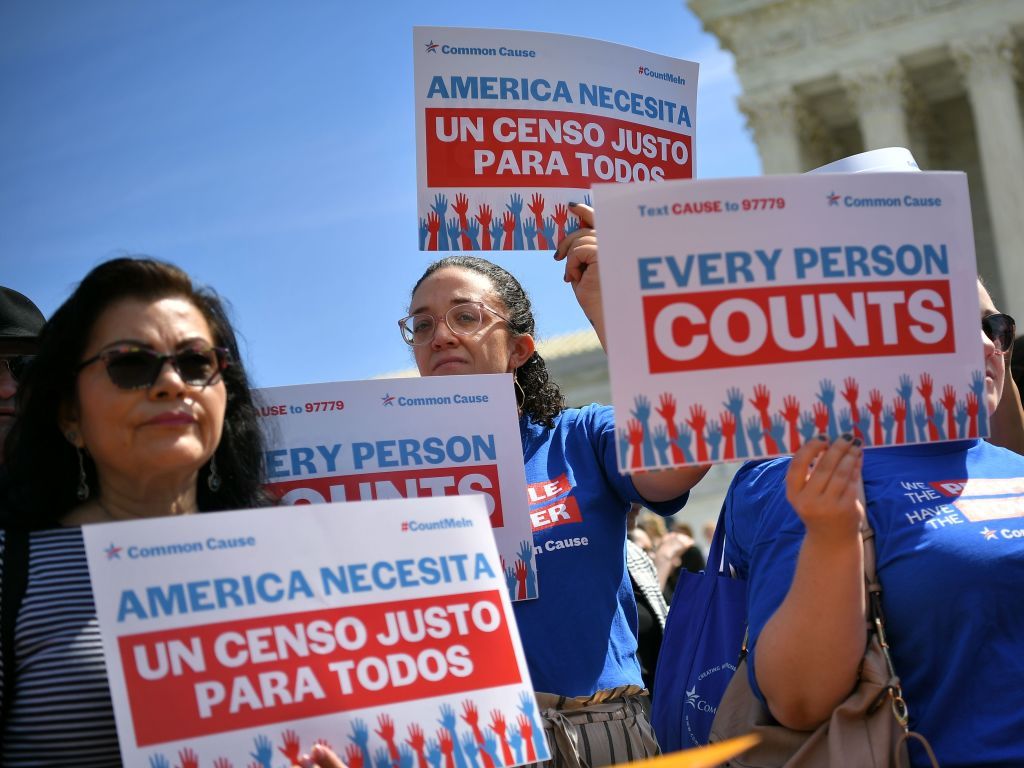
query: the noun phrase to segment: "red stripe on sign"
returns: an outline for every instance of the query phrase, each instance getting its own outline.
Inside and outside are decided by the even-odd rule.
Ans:
[[[292,720],[522,682],[498,591],[490,591],[296,613],[127,636],[118,639],[138,745],[143,746]]]
[[[503,514],[497,465],[480,465],[423,469],[404,469],[395,471],[311,478],[267,484],[266,488],[286,504],[322,503],[366,500],[465,495],[475,493],[483,494],[486,498],[491,527],[503,528]]]
[[[605,181],[647,181],[665,179],[687,179],[692,177],[692,139],[687,136],[614,118],[557,111],[490,109],[430,109],[425,110],[427,185],[431,187],[588,187],[591,183]]]
[[[950,292],[947,280],[922,280],[758,287],[750,289],[678,294],[645,295],[642,299],[650,373],[749,366],[760,364],[884,356],[906,356],[956,352]]]

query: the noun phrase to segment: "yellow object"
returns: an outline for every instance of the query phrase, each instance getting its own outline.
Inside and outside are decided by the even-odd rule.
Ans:
[[[628,763],[631,768],[713,768],[720,765],[725,761],[742,753],[757,744],[761,740],[757,735],[749,734],[711,745],[670,753],[654,758]]]

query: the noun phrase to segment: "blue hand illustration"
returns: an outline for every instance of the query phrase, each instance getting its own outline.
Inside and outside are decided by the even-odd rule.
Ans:
[[[675,443],[680,449],[683,454],[685,463],[693,463],[694,460],[690,448],[693,433],[684,420],[677,425],[677,436]]]
[[[373,764],[374,768],[392,768],[391,758],[388,750],[385,746],[377,749],[374,755],[374,762]]]
[[[480,250],[479,236],[480,234],[480,223],[475,219],[470,219],[464,232],[469,239],[473,250]]]
[[[552,217],[548,217],[543,220],[541,230],[550,249],[554,250],[555,244],[555,235],[557,226],[556,223]]]
[[[523,737],[519,730],[513,725],[509,728],[508,737],[508,741],[514,752],[515,756],[515,762],[518,764],[523,762],[523,755],[522,751],[523,743]]]
[[[525,239],[525,243],[528,249],[534,249],[534,239],[536,235],[536,227],[533,219],[528,217],[524,221],[522,226]]]
[[[566,225],[565,230],[566,235],[570,234],[576,231],[580,228],[580,224],[579,220],[575,216],[571,216],[568,221]]]
[[[936,404],[931,420],[931,422],[935,425],[939,439],[943,440],[947,439],[945,428],[945,418],[946,414],[945,409],[941,404]]]
[[[171,764],[165,756],[161,754],[154,754],[149,759],[150,768],[171,768]]]
[[[448,202],[446,197],[442,194],[437,194],[431,208],[437,214],[441,224],[439,228],[439,250],[445,251],[449,249],[448,238],[445,225],[447,221],[446,216],[446,212],[448,208]]]
[[[628,465],[628,452],[630,445],[628,433],[625,429],[620,428],[618,431],[620,469],[625,469]]]
[[[816,432],[816,428],[814,422],[813,415],[807,411],[803,411],[800,420],[798,428],[803,442],[808,442],[814,438]]]
[[[254,742],[255,752],[249,754],[262,768],[272,768],[272,760],[274,756],[274,750],[273,745],[269,738],[261,734],[255,737]]]
[[[738,387],[732,387],[727,390],[727,399],[722,405],[733,415],[737,428],[735,434],[735,449],[737,458],[742,458],[750,455],[747,445],[746,439],[743,428],[743,422],[742,413],[744,405],[744,396]]]
[[[532,540],[524,540],[520,543],[519,558],[526,565],[526,593],[528,598],[537,597],[537,580],[536,573],[533,566],[534,562],[533,557],[533,545]]]
[[[462,751],[456,730],[457,718],[454,708],[450,705],[446,704],[441,706],[440,713],[441,716],[438,722],[452,735],[453,751],[455,762],[457,768],[467,768],[465,756]]]
[[[839,414],[839,426],[843,434],[852,434],[853,430],[853,425],[849,409],[843,408]]]
[[[513,244],[515,250],[524,250],[522,224],[522,219],[521,215],[524,203],[521,195],[515,194],[510,195],[510,202],[506,207],[512,213],[515,218],[515,224]]]
[[[399,757],[398,768],[414,768],[415,764],[415,756],[408,744],[402,743],[399,747]]]
[[[711,459],[716,461],[719,457],[719,452],[722,436],[722,432],[720,424],[717,420],[712,420],[707,424],[706,431],[706,441],[711,450]]]
[[[780,413],[775,413],[772,418],[769,429],[769,433],[777,446],[779,452],[785,453],[787,450],[784,440],[786,433],[786,423]]]
[[[914,408],[914,418],[917,428],[918,440],[924,442],[928,437],[926,428],[928,420],[927,414],[923,403],[918,403]]]
[[[958,429],[958,436],[962,439],[967,437],[968,432],[967,428],[969,420],[967,408],[963,402],[957,402],[955,413],[955,417]]]
[[[484,735],[483,745],[479,745],[482,752],[485,752],[491,759],[495,766],[502,766],[503,762],[499,757],[497,751],[497,742],[495,734],[488,728]]]
[[[457,217],[453,217],[447,221],[447,230],[450,248],[453,250],[458,250],[460,245],[461,224]]]
[[[535,745],[539,739],[543,738],[543,729],[538,717],[535,717],[535,699],[529,694],[524,692],[520,694],[519,710],[531,721],[534,741]]]
[[[442,756],[438,742],[436,739],[432,738],[427,741],[426,756],[428,761],[433,768],[440,768],[442,760]]]
[[[477,759],[478,753],[478,748],[475,741],[474,735],[470,732],[465,732],[461,739],[463,749],[472,768],[479,768],[479,764]]]
[[[760,443],[762,436],[762,429],[760,419],[758,415],[753,415],[748,418],[746,425],[746,432],[751,442],[752,455],[761,455]],[[737,431],[740,431],[738,427]]]
[[[883,411],[881,422],[885,433],[885,442],[887,445],[892,444],[893,430],[895,423],[895,414],[892,406],[886,406]]]
[[[905,414],[904,421],[906,438],[908,442],[914,442],[914,430],[911,400],[914,390],[913,382],[909,375],[904,374],[900,377],[897,392],[899,396],[903,399],[905,406]]]
[[[835,398],[835,388],[832,382],[828,379],[824,379],[819,382],[820,390],[818,396],[819,401],[827,408],[829,416],[828,437],[833,441],[840,435],[837,427],[836,416],[833,405]]]
[[[500,250],[501,244],[501,238],[503,231],[502,224],[500,219],[496,219],[491,224],[489,228],[491,239],[491,250]]]
[[[421,218],[419,228],[419,239],[420,249],[425,251],[429,235],[426,218]]]
[[[870,435],[871,417],[870,413],[865,410],[861,411],[861,416],[857,424],[861,434],[862,441],[865,446],[871,446],[872,444]]]
[[[505,569],[505,578],[509,593],[514,598],[517,592],[517,581],[515,575],[514,568],[510,566]]]
[[[640,422],[643,429],[643,433],[642,452],[644,465],[648,467],[654,466],[655,462],[653,438],[649,426],[649,421],[651,413],[651,405],[646,396],[642,395],[635,396],[635,409],[631,411],[632,415]]]
[[[662,424],[658,424],[654,430],[653,440],[659,457],[659,463],[667,466],[670,462],[668,451],[669,451],[670,444],[668,439],[666,427]]]
[[[985,387],[984,380],[984,376],[981,371],[973,371],[970,387],[978,399],[979,403],[984,402]]]
[[[584,194],[584,204],[590,207],[592,207],[592,205],[591,196],[589,192]]]

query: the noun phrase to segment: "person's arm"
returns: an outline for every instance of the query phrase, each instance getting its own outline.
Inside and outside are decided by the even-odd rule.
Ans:
[[[564,280],[572,285],[577,301],[594,328],[603,349],[607,350],[598,265],[598,252],[597,237],[594,228],[594,210],[589,205],[575,204],[570,209],[580,220],[580,228],[566,236],[558,245],[553,258],[565,261]],[[700,466],[636,473],[632,477],[636,489],[645,500],[652,502],[668,501],[679,497],[694,487],[710,468],[710,464]]]
[[[1010,353],[1006,355],[1006,371],[1003,392],[997,408],[991,417],[989,442],[1008,449],[1024,456],[1024,406],[1022,406],[1021,395],[1011,373],[1010,366],[1012,347]]]
[[[866,644],[865,603],[862,542],[860,528],[865,511],[861,478],[862,450],[858,443],[840,438],[830,448],[824,440],[809,441],[796,452],[786,475],[786,495],[807,530],[799,553],[795,573],[786,597],[760,633],[754,652],[757,683],[775,719],[793,729],[811,730],[827,719],[836,705],[853,689]]]

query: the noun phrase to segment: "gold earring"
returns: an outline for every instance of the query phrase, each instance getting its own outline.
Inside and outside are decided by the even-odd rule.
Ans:
[[[518,380],[516,371],[513,371],[513,381],[515,389],[517,390],[516,395],[516,400],[519,410],[522,410],[525,404],[526,397],[525,392]]]

